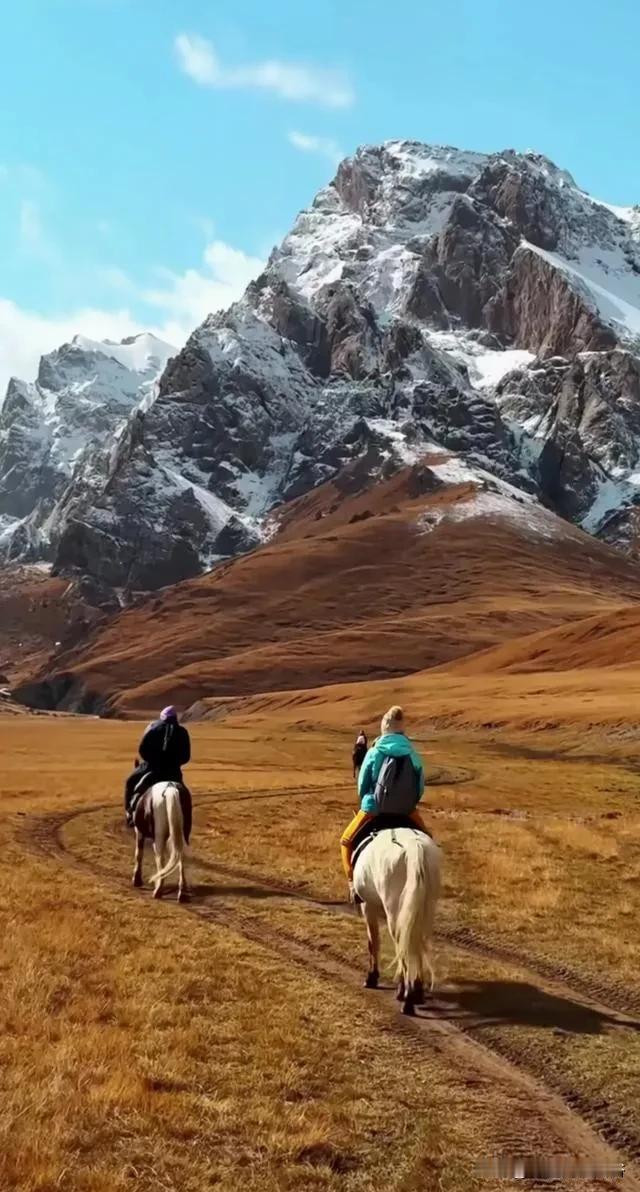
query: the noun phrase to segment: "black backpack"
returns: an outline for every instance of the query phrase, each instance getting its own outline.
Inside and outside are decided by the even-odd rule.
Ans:
[[[415,809],[418,801],[419,787],[419,779],[410,757],[405,755],[400,757],[386,757],[383,763],[376,784],[374,795],[377,814],[410,815]]]

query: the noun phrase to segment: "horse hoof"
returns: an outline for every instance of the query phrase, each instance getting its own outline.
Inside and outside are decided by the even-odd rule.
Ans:
[[[132,879],[132,884],[134,888],[141,888],[143,885],[143,881],[142,877],[139,873],[135,873]]]
[[[190,901],[190,896],[189,891],[183,890],[178,892],[178,902],[185,903]]]
[[[379,972],[375,970],[368,973],[364,983],[365,988],[372,989],[377,989],[379,980]]]
[[[415,1006],[413,1000],[408,1000],[403,1003],[402,1011],[403,1015],[408,1016],[415,1016]]]
[[[158,886],[154,889],[153,898],[157,900],[161,899],[163,896],[163,892],[162,888]]]
[[[401,1001],[405,1001],[405,992],[404,983],[400,982],[397,987],[396,994],[396,1000]]]
[[[424,1004],[425,998],[423,985],[421,981],[416,981],[413,987],[412,994],[412,999],[416,1005],[420,1005]]]

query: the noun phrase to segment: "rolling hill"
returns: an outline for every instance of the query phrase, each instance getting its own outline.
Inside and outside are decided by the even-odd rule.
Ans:
[[[634,605],[626,608],[601,610],[596,614],[518,639],[465,658],[446,668],[450,673],[467,674],[555,672],[606,668],[637,667],[640,663],[640,606]]]
[[[433,453],[424,461],[369,486],[355,468],[283,509],[281,524],[275,523],[270,544],[215,569],[210,574],[156,594],[100,626],[88,641],[56,658],[56,669],[46,668],[17,694],[36,706],[120,713],[148,713],[169,700],[187,708],[200,698],[241,695],[403,675],[435,667],[527,635],[583,619],[597,610],[608,616],[635,603],[640,567],[506,485],[446,454]]]

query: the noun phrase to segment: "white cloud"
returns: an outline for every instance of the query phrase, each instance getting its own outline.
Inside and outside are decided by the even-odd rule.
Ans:
[[[175,38],[174,46],[181,69],[198,84],[217,89],[260,89],[269,91],[286,100],[312,102],[329,108],[344,108],[354,103],[355,95],[349,79],[340,71],[298,63],[267,60],[232,67],[223,64],[213,44],[199,35],[182,33]]]
[[[196,82],[205,86],[217,86],[221,68],[216,54],[213,45],[205,39],[197,35],[191,35],[182,33],[175,38],[174,46],[181,69],[186,74]]]
[[[317,154],[325,158],[335,166],[344,158],[345,154],[335,140],[306,134],[293,130],[288,133],[288,140],[295,148],[302,152]]]
[[[210,312],[226,308],[240,297],[249,283],[263,271],[266,263],[261,259],[247,254],[219,240],[214,240],[206,248],[204,254],[205,271],[190,269],[181,274],[175,274],[163,269],[162,276],[166,281],[165,286],[144,291],[143,296],[148,303],[163,310],[174,319],[189,325],[190,330]]]
[[[107,338],[117,340],[148,330],[179,348],[199,323],[212,311],[225,308],[241,297],[248,283],[264,269],[264,261],[215,239],[205,249],[202,269],[189,269],[181,274],[160,270],[165,285],[151,290],[141,287],[119,268],[104,269],[99,276],[125,297],[128,305],[116,310],[84,307],[50,316],[23,308],[7,298],[0,298],[0,406],[11,375],[30,381],[36,377],[40,357],[80,334],[96,340]],[[147,320],[139,313],[145,304],[156,308],[158,318]],[[27,226],[33,212],[26,215]]]
[[[49,317],[20,307],[10,300],[0,298],[0,404],[3,399],[7,384],[12,375],[31,381],[36,376],[40,356],[70,341],[75,334],[83,334],[96,339],[110,338],[119,339],[146,329],[126,310],[108,312],[103,310],[84,308],[58,316]]]

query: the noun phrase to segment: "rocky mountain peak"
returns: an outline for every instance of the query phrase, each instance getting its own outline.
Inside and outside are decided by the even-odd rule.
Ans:
[[[391,141],[357,150],[301,215],[240,303],[208,317],[178,354],[146,335],[115,345],[78,338],[43,361],[36,386],[12,389],[0,427],[0,512],[11,512],[2,491],[22,492],[20,518],[31,500],[39,507],[11,537],[12,550],[41,551],[66,573],[87,573],[106,587],[128,593],[191,576],[225,558],[258,545],[278,527],[272,509],[365,459],[368,478],[413,461],[435,446],[455,452],[597,532],[612,510],[632,505],[638,464],[637,365],[640,348],[640,217],[634,209],[609,206],[581,191],[570,174],[537,152],[478,153],[408,141]],[[58,447],[77,429],[86,387],[101,430],[77,452]],[[34,470],[35,440],[55,408],[56,433],[47,435],[41,462]]]
[[[528,150],[521,154],[513,148],[504,152],[502,156],[517,163],[521,159],[552,180],[554,184],[560,187],[567,186],[577,190],[578,186],[571,173],[558,167],[549,157],[534,150]]]
[[[76,477],[79,483],[97,453],[111,451],[131,414],[154,398],[158,379],[176,349],[149,334],[132,337],[119,343],[94,341],[78,334],[73,340],[41,358],[36,382],[30,385],[12,378],[0,414],[0,549],[8,557],[36,560],[50,557],[53,546],[51,530],[57,502]]]

